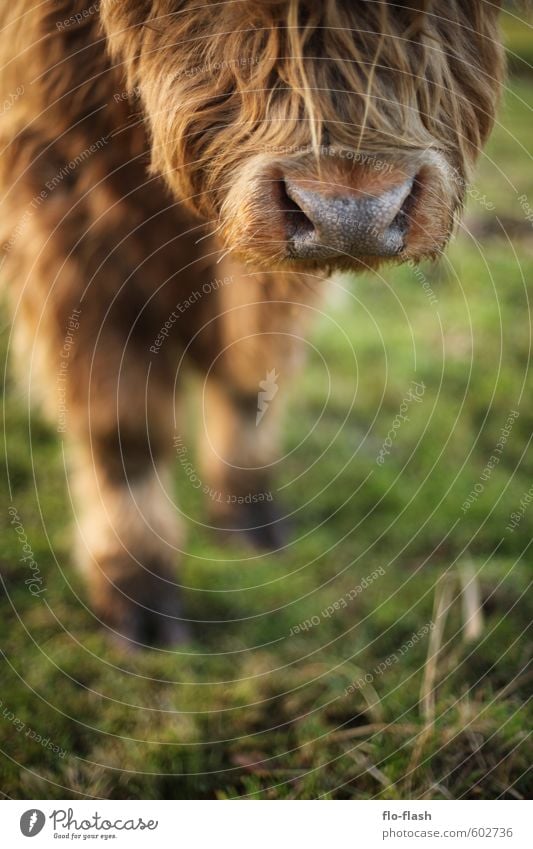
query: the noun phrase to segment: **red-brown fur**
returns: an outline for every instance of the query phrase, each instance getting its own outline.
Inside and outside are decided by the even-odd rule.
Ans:
[[[13,306],[15,337],[28,389],[31,363],[32,390],[57,421],[57,376],[72,310],[79,310],[65,378],[66,431],[80,526],[78,560],[86,566],[97,612],[113,629],[132,638],[176,639],[179,621],[173,574],[180,516],[171,503],[165,478],[173,459],[175,391],[182,383],[182,354],[204,374],[208,438],[203,439],[201,475],[213,490],[237,496],[267,489],[267,465],[274,459],[278,404],[257,429],[255,423],[258,386],[268,369],[287,373],[299,357],[289,338],[301,335],[305,303],[313,303],[332,269],[374,266],[375,257],[349,257],[326,264],[295,262],[287,256],[278,195],[281,174],[331,193],[373,194],[416,173],[417,203],[403,260],[437,255],[448,239],[474,162],[492,126],[503,69],[495,5],[481,0],[415,0],[408,5],[350,0],[235,0],[199,3],[195,0],[45,0],[10,0],[0,10],[1,101],[11,98],[0,124],[3,270]],[[210,290],[174,322],[172,331],[154,354],[154,341],[175,307],[204,285]],[[214,501],[220,522],[240,521],[234,509]]]

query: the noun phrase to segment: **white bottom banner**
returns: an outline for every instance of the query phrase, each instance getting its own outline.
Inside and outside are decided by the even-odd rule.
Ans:
[[[287,849],[295,845],[313,849],[323,849],[334,841],[346,848],[399,847],[469,847],[484,846],[529,849],[533,846],[531,803],[516,801],[446,801],[412,802],[350,801],[127,801],[4,801],[0,805],[1,843],[7,849],[29,845],[28,840],[35,839],[34,847],[58,846],[68,841],[86,845],[108,845],[120,847],[226,847],[233,849]]]

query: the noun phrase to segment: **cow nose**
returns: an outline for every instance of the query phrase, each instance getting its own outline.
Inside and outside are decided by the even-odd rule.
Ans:
[[[286,178],[284,182],[288,248],[290,258],[308,260],[323,260],[344,255],[387,257],[397,255],[404,250],[409,227],[411,199],[415,180],[411,178],[377,195],[348,193],[342,190],[326,192],[308,187],[310,180],[305,184]]]

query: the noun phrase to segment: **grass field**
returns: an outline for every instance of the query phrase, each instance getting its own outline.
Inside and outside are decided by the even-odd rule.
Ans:
[[[194,640],[176,653],[154,650],[128,657],[106,642],[83,604],[84,588],[70,561],[68,528],[71,518],[58,435],[25,409],[9,375],[5,387],[5,447],[13,502],[2,485],[1,575],[4,586],[0,624],[0,788],[6,796],[21,798],[101,797],[120,798],[519,798],[532,793],[531,697],[531,602],[526,600],[532,560],[533,426],[530,299],[533,295],[533,231],[522,196],[533,206],[531,147],[533,84],[525,77],[511,81],[499,122],[470,195],[466,220],[446,257],[438,265],[332,282],[332,303],[315,327],[306,370],[291,393],[278,497],[291,507],[294,543],[280,556],[256,556],[234,544],[221,547],[200,525],[206,509],[182,472],[176,469],[176,493],[192,522],[181,577]],[[39,599],[28,592],[19,541],[7,510],[14,504],[47,588]],[[8,329],[2,331],[2,347],[7,351]]]

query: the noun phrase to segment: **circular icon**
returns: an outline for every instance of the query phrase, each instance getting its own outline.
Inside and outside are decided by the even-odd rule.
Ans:
[[[31,809],[22,814],[20,821],[20,828],[23,835],[27,837],[33,837],[40,833],[45,824],[46,818],[43,812],[37,809]]]

